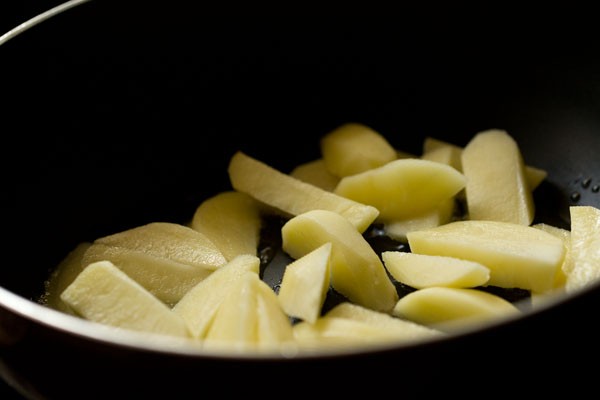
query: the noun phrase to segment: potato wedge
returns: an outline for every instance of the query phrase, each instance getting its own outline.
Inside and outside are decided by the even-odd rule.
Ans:
[[[84,269],[83,256],[87,249],[91,246],[91,242],[81,242],[73,249],[66,256],[53,271],[50,276],[45,282],[45,292],[41,299],[41,303],[49,307],[63,312],[73,314],[72,309],[63,302],[60,298],[61,293],[67,288]]]
[[[398,317],[407,319],[413,322],[445,331],[461,328],[468,328],[476,324],[480,324],[508,317],[519,315],[520,311],[516,306],[499,296],[476,289],[468,288],[431,287],[418,290],[410,293],[400,299],[394,308],[392,314]]]
[[[339,195],[363,204],[368,204],[379,210],[377,220],[381,222],[410,219],[433,210],[444,202],[452,198],[465,187],[466,181],[464,176],[452,167],[432,161],[417,159],[398,159],[378,168],[372,169],[362,173],[342,178],[334,192]]]
[[[284,311],[290,316],[314,323],[319,316],[326,297],[330,282],[332,244],[328,242],[297,259],[286,266],[282,279],[278,293],[278,299]]]
[[[261,223],[261,213],[259,203],[247,194],[235,191],[224,191],[204,200],[195,210],[190,226],[210,239],[221,252],[227,261],[231,261],[235,257],[242,254],[256,255],[260,237]]]
[[[236,257],[189,290],[173,308],[173,312],[181,316],[186,323],[193,338],[203,338],[219,306],[227,296],[232,285],[239,280],[242,275],[248,272],[258,275],[260,266],[260,260],[258,257],[249,255],[241,255]]]
[[[466,178],[465,194],[469,218],[473,220],[487,220],[508,222],[524,225],[529,225],[533,222],[535,207],[533,200],[532,191],[526,179],[524,162],[518,146],[514,139],[504,130],[487,130],[476,134],[465,147],[462,154],[462,162],[463,172]]]
[[[61,299],[67,304],[79,315],[88,320],[108,325],[126,329],[184,337],[188,337],[189,333],[183,320],[149,292],[109,261],[100,261],[87,266],[67,288],[61,293]]]
[[[432,137],[426,137],[423,143],[423,153],[422,158],[444,163],[452,166],[462,173],[462,154],[463,148],[454,144]],[[525,173],[529,186],[532,191],[540,185],[544,181],[547,176],[547,171],[543,169],[528,165],[525,165]]]
[[[479,263],[453,257],[420,254],[395,251],[384,251],[382,255],[383,262],[389,273],[398,281],[417,289],[429,287],[449,287],[466,288],[486,285],[490,276],[490,269]]]
[[[570,293],[580,290],[600,280],[600,209],[590,206],[570,206],[571,226],[571,247],[570,251],[573,262],[573,268],[567,274],[566,287],[566,291]]]
[[[430,339],[445,336],[444,332],[403,319],[393,317],[387,313],[379,312],[351,303],[345,302],[337,305],[314,323],[300,322],[293,326],[294,337],[301,347],[325,348],[338,346],[364,344],[373,344],[404,343]]]
[[[424,214],[401,220],[394,220],[386,221],[383,225],[383,229],[386,235],[394,240],[405,243],[407,242],[407,233],[413,231],[427,229],[439,226],[450,222],[452,219],[455,207],[455,198],[449,198],[432,210],[425,213]]]
[[[234,189],[248,194],[256,199],[285,213],[289,216],[295,216],[311,210],[318,209],[328,210],[338,213],[348,219],[360,233],[364,232],[376,218],[380,212],[375,207],[357,202],[325,190],[292,177],[277,170],[260,161],[253,158],[238,150],[232,157],[228,169],[230,180]]]
[[[331,256],[331,284],[333,288],[353,302],[375,310],[387,312],[391,310],[396,302],[398,297],[395,287],[389,278],[385,269],[379,257],[363,236],[357,231],[349,221],[335,212],[324,210],[313,210],[294,217],[285,223],[281,230],[282,238],[282,247],[293,259],[298,259],[330,241],[332,245]]]
[[[563,262],[565,250],[562,240],[542,230],[519,224],[495,221],[481,221],[467,220],[454,222],[434,228],[407,233],[410,248],[413,253],[455,257],[477,262],[491,269],[488,284],[508,288],[520,288],[537,292],[545,292],[553,289],[556,276]]]
[[[347,123],[338,127],[321,138],[320,145],[322,157],[328,170],[334,175],[340,178],[369,170],[373,168],[379,167],[397,158],[396,150],[392,147],[385,137],[371,128],[363,124],[357,123]]]
[[[332,174],[327,168],[323,159],[319,158],[302,164],[297,166],[291,171],[289,175],[304,182],[311,184],[325,190],[332,192],[339,182],[340,178]]]

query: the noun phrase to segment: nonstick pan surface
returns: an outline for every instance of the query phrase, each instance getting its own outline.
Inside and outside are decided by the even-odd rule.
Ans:
[[[525,378],[533,369],[569,379],[586,377],[586,368],[571,369],[582,354],[597,359],[598,328],[589,323],[600,303],[598,287],[514,323],[424,346],[301,360],[258,360],[175,354],[127,344],[114,344],[56,327],[20,302],[35,302],[50,271],[76,243],[155,220],[187,221],[201,200],[229,186],[225,168],[233,152],[240,149],[284,171],[318,156],[318,138],[348,120],[365,123],[383,134],[397,148],[417,154],[426,135],[464,146],[477,131],[492,128],[506,129],[519,143],[527,164],[546,169],[549,178],[535,191],[536,221],[569,227],[569,205],[600,205],[600,58],[589,44],[595,37],[582,26],[567,31],[548,26],[527,27],[528,18],[512,20],[509,28],[499,29],[496,20],[468,17],[453,19],[419,13],[400,16],[391,14],[304,10],[274,14],[259,9],[234,11],[208,7],[198,13],[179,5],[137,8],[137,4],[91,1],[56,16],[0,46],[4,131],[3,184],[4,265],[0,274],[0,318],[3,374],[32,398],[71,398],[80,394],[74,388],[108,378],[112,385],[96,385],[92,397],[112,394],[119,384],[123,394],[190,393],[200,371],[208,376],[258,374],[271,390],[299,387],[298,377],[316,376],[329,383],[331,371],[345,374],[361,388],[369,371],[395,390],[408,392],[422,384],[432,393],[431,382],[448,383],[458,379],[457,359],[475,363],[466,369],[472,379],[490,379],[490,374],[506,371]],[[53,363],[60,358],[67,367],[58,372]],[[511,391],[510,383],[497,389]],[[231,386],[219,390],[236,392]],[[535,382],[537,389],[548,382]]]

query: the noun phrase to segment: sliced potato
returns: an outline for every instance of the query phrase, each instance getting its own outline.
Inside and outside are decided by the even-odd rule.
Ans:
[[[258,322],[257,329],[257,339],[259,348],[276,348],[294,341],[294,337],[292,328],[292,324],[288,316],[282,307],[276,293],[263,281],[259,280],[256,284]]]
[[[226,344],[233,347],[239,347],[243,348],[257,343],[257,330],[256,328],[258,319],[257,306],[257,299],[254,286],[258,276],[251,272],[245,272],[225,291],[221,302],[215,312],[212,320],[204,337],[204,345],[206,346]],[[212,345],[211,342],[217,342]]]
[[[384,222],[389,221],[410,219],[433,210],[444,202],[454,197],[466,184],[465,177],[455,169],[449,166],[432,161],[417,159],[398,159],[378,168],[354,175],[342,178],[334,192],[339,195],[363,204],[371,205],[379,210],[378,220]]]
[[[204,347],[224,347],[243,349],[253,348],[264,349],[277,349],[280,345],[289,343],[294,340],[291,322],[279,304],[277,296],[273,290],[253,272],[245,272],[230,286],[226,288],[225,297],[218,307],[204,339]]]
[[[84,268],[83,260],[83,256],[86,250],[91,246],[91,242],[81,242],[72,250],[67,255],[52,272],[48,280],[45,281],[45,292],[41,299],[41,303],[47,306],[60,311],[71,314],[73,313],[72,309],[63,302],[60,298],[61,293],[70,285]]]
[[[535,189],[546,179],[547,175],[547,171],[543,169],[531,166],[525,165],[525,173],[529,188],[533,191]]]
[[[282,247],[293,259],[298,259],[328,242],[332,243],[331,256],[331,284],[333,288],[353,302],[375,310],[387,312],[392,309],[398,298],[395,287],[389,278],[385,269],[379,257],[363,236],[357,231],[349,221],[338,214],[328,210],[313,210],[291,218],[282,228]]]
[[[290,216],[295,216],[311,210],[318,209],[328,210],[338,213],[348,219],[360,233],[364,232],[376,218],[379,212],[375,207],[357,202],[322,189],[283,173],[249,156],[238,150],[231,159],[228,169],[231,184],[237,190],[248,194],[256,199],[285,213]]]
[[[567,273],[566,290],[569,293],[577,291],[600,280],[600,209],[590,206],[570,206],[571,228],[571,249],[570,251],[573,262],[573,266],[570,272]]]
[[[211,240],[201,233],[189,227],[175,223],[167,222],[153,222],[96,239],[93,244],[100,244],[111,247],[123,248],[138,251],[157,257],[168,259],[181,264],[204,268],[215,269],[227,262],[224,256]]]
[[[453,216],[455,206],[455,202],[454,198],[449,198],[434,209],[423,214],[402,220],[394,220],[386,221],[383,225],[384,232],[389,237],[397,241],[405,243],[407,242],[407,233],[413,231],[427,229],[439,226],[447,223],[451,221]]]
[[[486,285],[490,276],[490,270],[482,264],[467,260],[444,256],[428,255],[395,251],[384,251],[382,255],[383,262],[389,273],[398,281],[417,289],[436,286],[466,288]]]
[[[445,163],[449,164],[461,172],[463,172],[462,165],[462,154],[463,148],[454,144],[432,137],[426,137],[423,146],[423,158]],[[527,181],[531,190],[533,190],[539,186],[547,176],[547,171],[533,166],[525,165],[525,173]]]
[[[321,138],[320,145],[321,153],[327,169],[334,175],[340,178],[366,171],[373,168],[379,167],[397,158],[397,152],[382,135],[366,125],[357,123],[348,123],[340,126],[325,135]]]
[[[220,304],[228,295],[231,286],[240,279],[243,274],[250,272],[258,275],[260,266],[260,260],[258,257],[249,255],[241,255],[236,257],[189,290],[173,308],[173,312],[181,316],[187,325],[192,337],[199,338],[203,338]]]
[[[421,157],[423,159],[442,163],[450,166],[456,169],[457,171],[462,172],[462,163],[461,159],[462,153],[462,148],[454,145],[439,143],[434,146],[430,143],[435,139],[430,138],[426,138],[424,146],[425,149]]]
[[[340,178],[332,174],[327,168],[323,159],[319,158],[302,164],[297,166],[290,172],[290,176],[328,191],[332,192],[339,182]]]
[[[212,241],[228,262],[240,254],[256,255],[260,238],[261,222],[261,213],[259,203],[247,194],[235,191],[224,191],[204,200],[195,210],[191,223],[191,228],[203,234]]]
[[[562,264],[555,277],[555,288],[560,289],[564,289],[567,274],[575,267],[571,255],[571,232],[566,229],[560,228],[544,223],[539,223],[532,226],[535,228],[540,229],[555,236],[562,240],[565,250],[565,255]]]
[[[565,250],[562,240],[542,230],[519,224],[495,221],[481,221],[467,220],[454,222],[434,228],[408,233],[409,246],[413,253],[455,257],[480,263],[490,269],[490,278],[487,284],[508,288],[520,288],[537,292],[545,292],[553,289],[556,276],[563,262]]]
[[[453,329],[470,327],[474,324],[489,322],[502,318],[519,315],[520,311],[516,306],[499,296],[476,289],[468,288],[430,287],[414,291],[401,298],[393,309],[393,315],[427,326],[433,327],[445,331]]]
[[[188,337],[189,333],[183,320],[175,314],[163,303],[109,261],[100,261],[87,266],[67,288],[61,293],[61,299],[79,315],[88,320],[116,327],[152,333],[158,333],[184,337]]]
[[[487,220],[508,222],[524,225],[530,225],[533,221],[535,210],[531,188],[526,180],[523,160],[519,147],[512,137],[504,130],[487,130],[476,134],[465,147],[462,154],[462,162],[463,172],[466,178],[465,194],[469,218],[473,220]]]
[[[286,266],[282,279],[278,293],[278,299],[284,311],[290,316],[298,318],[313,323],[320,316],[322,307],[325,301],[327,292],[329,288],[330,280],[332,244],[328,242],[297,259]]]
[[[343,302],[334,307],[326,314],[318,319],[315,323],[301,322],[293,326],[295,340],[303,347],[332,347],[337,345],[362,344],[402,343],[429,339],[444,336],[444,332],[409,321],[393,317],[387,313],[379,312],[348,302]]]

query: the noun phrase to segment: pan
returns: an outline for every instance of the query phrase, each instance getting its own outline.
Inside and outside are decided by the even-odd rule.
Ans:
[[[464,147],[475,133],[488,129],[505,129],[516,140],[527,164],[546,170],[547,178],[534,190],[535,221],[565,228],[570,226],[569,206],[578,205],[600,206],[600,57],[588,46],[598,35],[582,25],[570,30],[532,24],[528,17],[505,19],[506,15],[429,13],[410,9],[401,15],[383,10],[302,9],[290,12],[247,6],[234,11],[218,5],[197,7],[173,2],[159,6],[128,1],[117,3],[91,0],[70,3],[8,37],[2,42],[3,145],[3,266],[0,270],[0,373],[9,386],[23,398],[46,399],[208,395],[203,392],[276,396],[358,393],[417,395],[453,393],[550,393],[563,386],[574,396],[593,371],[579,361],[597,359],[599,331],[593,320],[600,302],[600,287],[596,284],[518,319],[426,343],[305,356],[265,357],[187,352],[160,341],[150,344],[134,335],[116,335],[80,319],[43,307],[38,301],[50,272],[77,243],[158,220],[186,223],[203,198],[230,188],[226,164],[239,149],[284,172],[319,156],[318,139],[345,122],[360,122],[381,133],[396,148],[418,155],[428,135]]]

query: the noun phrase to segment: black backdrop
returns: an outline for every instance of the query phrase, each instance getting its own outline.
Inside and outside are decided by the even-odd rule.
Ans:
[[[585,10],[507,8],[505,4],[483,9],[464,4],[405,6],[395,9],[370,6],[298,5],[284,9],[255,3],[251,5],[211,4],[181,13],[182,1],[147,2],[94,0],[35,27],[0,47],[1,114],[3,139],[2,180],[10,189],[3,197],[4,220],[16,236],[40,238],[36,260],[53,266],[77,241],[152,219],[184,220],[202,196],[226,187],[225,166],[233,150],[241,148],[283,170],[318,155],[317,138],[342,122],[361,121],[384,133],[396,147],[418,154],[423,135],[438,136],[462,145],[477,131],[498,126],[518,135],[530,164],[547,166],[560,181],[590,174],[598,181],[599,158],[587,157],[583,168],[574,161],[565,170],[547,157],[560,145],[567,159],[577,159],[576,152],[599,152],[600,67],[595,26],[590,23],[594,14]],[[58,2],[3,1],[0,7],[1,28],[5,30]],[[37,291],[47,269],[38,268],[27,285],[3,272],[3,282],[28,297]],[[212,157],[212,162],[194,171],[194,159]],[[586,191],[582,201],[598,204],[598,196]],[[16,250],[26,253],[31,245],[24,243]],[[585,149],[573,141],[586,141]],[[89,225],[80,221],[89,214]]]

